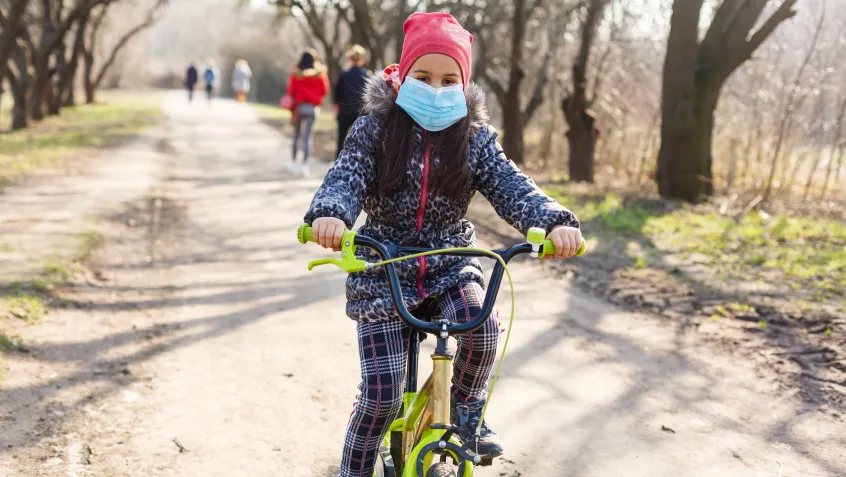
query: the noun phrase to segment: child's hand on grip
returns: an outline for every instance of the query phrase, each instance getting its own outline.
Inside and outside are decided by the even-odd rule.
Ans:
[[[563,226],[555,226],[546,239],[552,240],[555,247],[555,256],[546,256],[550,259],[557,258],[570,258],[574,256],[581,246],[583,240],[581,232],[578,228]]]
[[[322,217],[314,220],[312,224],[312,231],[315,242],[324,247],[337,251],[341,251],[341,242],[343,234],[346,229],[345,223],[339,219],[331,217]]]

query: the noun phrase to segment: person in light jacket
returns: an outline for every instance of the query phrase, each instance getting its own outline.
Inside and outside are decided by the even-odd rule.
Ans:
[[[250,90],[250,81],[252,77],[252,72],[246,60],[240,58],[236,63],[232,73],[232,83],[236,98],[239,103],[244,103]]]

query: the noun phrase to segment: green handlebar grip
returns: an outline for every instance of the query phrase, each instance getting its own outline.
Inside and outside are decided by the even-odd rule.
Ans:
[[[306,224],[302,224],[297,231],[297,236],[298,240],[301,244],[305,244],[308,242],[315,242],[313,235],[312,227]]]
[[[551,240],[545,240],[543,244],[542,256],[555,255],[555,246]],[[586,250],[586,242],[583,240],[579,249],[574,256],[580,256],[584,254]]]

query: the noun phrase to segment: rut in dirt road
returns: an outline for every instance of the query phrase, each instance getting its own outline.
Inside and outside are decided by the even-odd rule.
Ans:
[[[328,254],[296,243],[295,232],[323,173],[312,166],[312,179],[287,173],[288,149],[285,138],[263,124],[249,107],[219,100],[211,107],[186,104],[179,94],[167,98],[168,122],[162,133],[169,147],[160,164],[161,180],[129,201],[114,203],[102,223],[108,243],[95,259],[108,281],[97,287],[79,289],[75,298],[86,308],[56,311],[46,323],[26,330],[29,355],[10,355],[11,378],[0,386],[1,426],[0,477],[65,476],[277,476],[331,477],[339,459],[344,431],[355,395],[359,372],[354,323],[344,316],[344,276],[335,269],[305,270],[308,261]],[[775,384],[758,377],[753,367],[697,345],[693,332],[649,317],[626,313],[571,288],[567,279],[554,276],[550,268],[521,259],[512,268],[516,286],[517,314],[502,377],[490,404],[489,421],[505,442],[506,456],[476,473],[479,477],[736,476],[839,476],[846,475],[846,441],[842,421],[804,407],[794,395],[779,395]],[[165,210],[179,211],[151,244],[145,227],[126,225],[145,198],[155,196]],[[509,304],[505,290],[498,306],[505,321]],[[421,355],[421,373],[429,372],[427,347]]]

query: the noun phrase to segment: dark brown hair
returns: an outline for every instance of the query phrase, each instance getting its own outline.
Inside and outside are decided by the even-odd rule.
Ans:
[[[456,199],[466,192],[469,185],[469,166],[468,162],[470,126],[469,116],[440,132],[427,132],[425,146],[429,153],[429,178],[430,190],[437,194]],[[379,194],[384,197],[392,197],[396,191],[406,186],[406,175],[413,150],[414,140],[414,121],[407,112],[394,103],[382,123],[378,145],[375,150],[377,171],[376,176]]]

